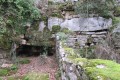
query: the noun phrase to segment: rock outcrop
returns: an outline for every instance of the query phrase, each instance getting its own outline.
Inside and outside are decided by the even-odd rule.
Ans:
[[[106,19],[101,17],[95,18],[97,17],[91,18],[77,18],[65,19],[65,20],[61,18],[54,17],[50,17],[48,20],[48,27],[51,31],[52,30],[52,26],[56,25],[60,25],[62,29],[63,28],[67,28],[73,31],[93,31],[107,29],[110,27],[111,27],[112,23],[112,20],[110,19]],[[42,30],[44,26],[45,27],[43,24],[45,23],[41,22],[40,23],[39,27],[41,31]]]

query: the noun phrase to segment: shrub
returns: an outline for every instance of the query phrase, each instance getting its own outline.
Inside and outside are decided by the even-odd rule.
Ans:
[[[83,0],[85,1],[81,1],[77,2],[75,9],[76,13],[77,13],[84,17],[90,17],[92,13],[93,14],[95,14],[92,16],[100,16],[105,18],[109,18],[113,17],[113,12],[115,5],[116,1],[115,3],[115,0],[108,0],[104,1],[100,0]]]
[[[15,71],[19,68],[18,67],[17,65],[12,65],[10,69]]]
[[[52,32],[55,33],[59,32],[61,28],[59,25],[55,25],[53,26],[52,27]]]

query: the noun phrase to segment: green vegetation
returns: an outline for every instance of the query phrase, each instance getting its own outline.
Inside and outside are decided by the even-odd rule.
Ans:
[[[120,73],[119,75],[120,69],[120,64],[117,63],[113,61],[108,60],[96,59],[90,59],[82,58],[68,57],[70,60],[72,62],[76,64],[80,65],[85,69],[85,73],[90,77],[90,80],[98,80],[100,78],[102,80],[119,80],[120,78]],[[96,67],[100,65],[104,67],[102,68]]]
[[[53,26],[52,27],[52,32],[55,33],[60,32],[61,28],[59,25],[55,25]]]
[[[26,24],[29,23],[33,23],[35,19],[36,20],[39,20],[40,16],[40,12],[39,9],[34,6],[34,1],[32,0],[0,0],[0,47],[6,49],[10,48],[12,41],[12,37],[14,37],[18,35],[23,34],[26,32]]]
[[[47,22],[47,17],[46,16],[42,16],[41,19],[41,21]]]
[[[11,75],[17,72],[18,68],[16,65],[12,65],[11,67],[7,68],[1,68],[0,71],[0,76],[4,76]]]
[[[52,1],[48,0],[48,5],[53,5],[55,3]]]
[[[0,69],[0,76],[4,76],[8,75],[9,72],[8,69]]]
[[[80,58],[79,56],[79,58],[73,55],[68,55],[68,59],[72,62],[78,65],[80,65],[85,69],[85,73],[90,77],[90,80],[98,80],[100,78],[102,80],[119,80],[120,78],[120,73],[119,75],[120,69],[120,64],[117,63],[113,61],[107,60],[98,59],[94,59]],[[72,49],[70,48],[65,48],[65,50],[69,51],[70,53]],[[100,68],[96,66],[100,66],[99,65],[104,67],[102,68]]]
[[[94,14],[94,16],[100,16],[105,18],[109,18],[114,16],[113,12],[115,11],[113,11],[116,6],[115,7],[116,1],[114,0],[109,0],[103,1],[99,0],[95,1],[97,0],[85,0],[83,1],[79,1],[76,5],[76,12],[80,14],[85,17],[89,17],[90,15],[88,14]]]
[[[24,59],[20,59],[19,62],[21,64],[29,64],[30,62],[30,60],[25,58]],[[15,66],[12,67],[15,68]]]
[[[33,73],[28,73],[24,79],[25,80],[49,80],[49,75],[47,74],[42,73],[38,73],[32,72]]]
[[[89,76],[90,80],[99,80],[97,79],[104,80],[119,80],[120,78],[120,73],[119,75],[120,69],[120,64],[117,63],[113,61],[100,59],[92,59],[82,58],[78,55],[77,54],[76,52],[75,54],[75,50],[71,48],[64,48],[65,51],[67,55],[67,58],[73,63],[77,65],[83,66],[82,67],[85,71],[85,73]],[[84,52],[83,50],[82,52]]]
[[[55,75],[56,80],[60,80],[61,76],[61,71],[59,70],[58,69]]]
[[[59,6],[59,10],[60,10],[73,11],[74,9],[74,5],[72,3],[68,1],[68,2],[60,4]]]
[[[65,41],[68,36],[63,32],[59,32],[55,35],[59,36],[59,39],[63,41],[64,39]]]
[[[54,12],[49,16],[61,18],[63,17],[60,12]]]
[[[89,63],[86,67],[86,72],[90,77],[91,80],[97,80],[98,79],[98,75],[102,80],[109,80],[107,79],[112,80],[119,80],[120,78],[120,73],[119,75],[120,69],[120,64],[117,63],[112,61],[106,60],[96,59],[92,59],[94,60],[89,60]],[[106,66],[103,68],[98,68],[95,66],[100,65]]]
[[[69,34],[73,32],[67,28],[62,28],[61,31],[62,32],[66,33],[64,34]]]
[[[7,80],[25,80],[24,77],[25,76],[15,76],[11,77],[7,77]]]
[[[17,71],[18,70],[18,66],[14,64],[15,65],[13,65],[9,68],[14,71]]]
[[[70,48],[64,48],[66,54],[67,52],[68,56],[66,57],[71,58],[72,58],[72,59],[80,57],[80,55],[76,53],[75,53],[74,49]]]
[[[118,17],[114,17],[112,22],[113,24],[113,26],[115,26],[120,22],[120,18]]]
[[[120,6],[117,6],[114,11],[114,15],[117,16],[119,16],[120,14]]]

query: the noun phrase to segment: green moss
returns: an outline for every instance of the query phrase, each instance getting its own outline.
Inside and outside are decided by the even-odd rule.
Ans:
[[[75,57],[77,58],[73,57],[68,57],[70,60],[71,61],[76,64],[80,65],[85,69],[85,73],[90,77],[90,80],[99,80],[97,79],[106,80],[119,80],[120,78],[120,73],[119,75],[120,71],[120,64],[117,63],[113,61],[107,60],[97,59],[93,59],[79,58]],[[99,65],[105,66],[102,68],[96,67]],[[69,48],[67,48],[67,50],[72,50]]]
[[[30,60],[28,59],[23,59],[19,60],[19,63],[22,64],[29,64],[30,62]]]
[[[49,80],[49,75],[47,74],[42,73],[38,73],[32,72],[33,73],[28,73],[24,79],[25,80]]]
[[[75,59],[81,56],[78,55],[80,54],[75,53],[75,50],[71,48],[64,48],[66,55],[67,53],[67,58],[71,60]]]
[[[75,53],[74,54],[74,49],[70,48],[64,48],[65,52],[70,55],[74,55]]]
[[[55,25],[53,26],[52,27],[52,32],[55,33],[60,32],[61,27],[59,25]]]
[[[64,48],[65,51],[67,55],[67,57],[70,61],[74,63],[82,66],[85,71],[85,73],[89,76],[90,80],[120,80],[120,64],[119,64],[115,62],[110,60],[96,59],[92,59],[82,58],[78,56],[75,52],[73,48]],[[89,50],[91,53],[91,49],[95,49],[94,48],[94,45],[92,48],[90,48],[90,51],[88,48],[88,52]]]
[[[120,64],[118,64],[115,62],[108,60],[94,59],[90,60],[89,61],[89,62],[87,66],[86,67],[86,73],[90,76],[91,80],[97,80],[98,76],[102,78],[102,80],[109,80],[107,79],[112,80],[119,80],[120,78],[120,73],[119,75],[120,69]],[[95,67],[98,65],[102,65],[106,66],[103,68],[99,68]]]
[[[47,21],[47,17],[46,16],[42,16],[41,18],[41,22],[42,21],[46,22]]]
[[[0,69],[0,76],[4,76],[8,75],[9,72],[8,69]]]
[[[83,67],[87,67],[86,66],[88,62],[89,61],[85,58],[78,58],[68,57],[69,60],[73,63],[79,65]]]

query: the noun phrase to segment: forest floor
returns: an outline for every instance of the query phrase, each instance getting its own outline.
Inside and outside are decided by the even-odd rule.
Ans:
[[[23,76],[27,74],[32,72],[39,73],[44,73],[49,74],[49,80],[56,80],[55,77],[55,73],[57,72],[58,68],[58,66],[55,56],[47,56],[44,60],[40,58],[40,56],[36,57],[24,57],[22,58],[26,58],[30,60],[30,63],[28,64],[20,64],[19,67],[18,72],[17,70],[16,74],[10,76]],[[6,80],[8,79],[3,79]]]

